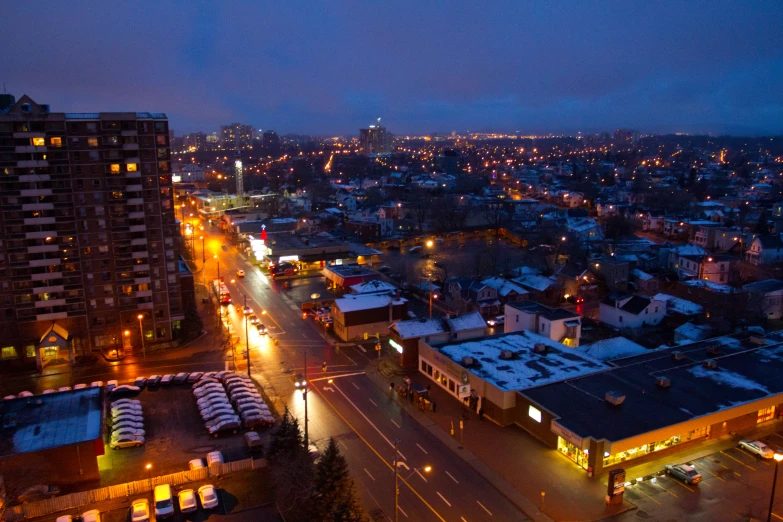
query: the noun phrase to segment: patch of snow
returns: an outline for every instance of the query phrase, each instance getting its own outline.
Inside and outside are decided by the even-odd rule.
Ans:
[[[702,366],[695,366],[686,370],[697,378],[706,378],[711,379],[717,383],[729,386],[733,388],[742,389],[753,391],[759,391],[766,394],[772,394],[767,388],[748,378],[738,373],[729,370],[721,369],[707,369]]]
[[[652,298],[655,300],[666,302],[667,308],[667,312],[672,311],[680,313],[684,315],[695,315],[703,312],[703,307],[695,303],[664,293],[659,293]]]

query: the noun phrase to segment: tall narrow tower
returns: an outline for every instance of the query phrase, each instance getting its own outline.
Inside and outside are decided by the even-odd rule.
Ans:
[[[241,152],[240,147],[239,138],[237,135],[236,140],[236,144],[235,159],[234,163],[235,167],[236,191],[237,196],[239,205],[241,203],[244,195],[243,178],[243,166],[241,158]]]

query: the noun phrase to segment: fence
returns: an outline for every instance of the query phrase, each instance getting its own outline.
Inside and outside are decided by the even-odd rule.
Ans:
[[[4,513],[3,518],[6,522],[12,522],[26,518],[35,518],[112,499],[123,498],[152,491],[156,485],[165,484],[176,486],[240,471],[258,469],[266,467],[266,460],[249,458],[244,460],[222,463],[216,463],[206,468],[184,471],[162,476],[95,489],[28,503],[7,508]]]

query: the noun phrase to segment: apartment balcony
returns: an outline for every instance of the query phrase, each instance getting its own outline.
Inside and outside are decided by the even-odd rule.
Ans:
[[[150,284],[151,282],[151,278],[149,277],[143,277],[139,278],[135,278],[134,280],[134,284]]]
[[[56,217],[35,217],[33,218],[25,218],[23,223],[26,225],[33,225],[52,224],[56,223]]]
[[[141,162],[140,158],[138,157],[127,157],[129,158],[125,158],[125,163],[127,164],[131,163],[140,164]],[[136,150],[138,150],[138,146],[137,145]]]
[[[57,231],[51,230],[53,231],[45,231],[29,232],[25,233],[25,239],[45,239],[48,237],[56,238],[58,235]]]
[[[53,195],[52,188],[40,188],[38,189],[26,189],[20,190],[20,197],[32,197],[49,196]]]
[[[149,252],[145,250],[146,251],[135,251],[131,253],[131,258],[133,259],[148,258],[149,256]]]
[[[126,192],[138,192],[142,191],[142,185],[140,184],[134,184],[130,185],[130,184],[125,187]]]
[[[49,162],[45,160],[26,160],[22,161],[17,161],[17,168],[32,168],[47,167],[49,166]]]
[[[145,238],[137,238],[131,240],[131,245],[133,246],[146,245],[147,243],[147,239]]]
[[[31,211],[50,210],[54,210],[54,203],[33,203],[31,204],[22,204],[22,211]]]
[[[151,297],[152,295],[152,290],[141,290],[136,292],[136,297]]]
[[[128,205],[142,205],[144,202],[144,198],[130,198],[126,201]]]
[[[57,245],[42,245],[40,246],[28,247],[27,252],[32,254],[36,253],[53,252],[58,252],[60,247]]]
[[[149,271],[151,265],[147,264],[140,264],[138,265],[134,265],[133,268],[133,272],[140,272]]]
[[[137,305],[138,309],[153,309],[154,304],[151,302],[146,302],[144,303],[138,303]]]
[[[15,153],[44,153],[48,151],[47,146],[36,146],[27,145],[23,146],[15,146]]]
[[[46,273],[36,274],[32,274],[29,278],[33,281],[49,280],[54,279],[58,279],[63,277],[63,272],[48,272]]]
[[[48,259],[32,260],[28,262],[28,267],[34,267],[51,266],[62,265],[62,259],[58,258],[54,258],[52,259]]]
[[[66,306],[66,299],[51,299],[49,300],[43,300],[35,302],[35,308],[41,308],[59,306]]]
[[[50,181],[52,177],[48,174],[26,174],[18,176],[19,182],[31,182]]]
[[[137,171],[133,172],[126,172],[125,174],[125,178],[140,178],[141,176],[141,172]]]
[[[129,151],[130,150],[138,150],[139,148],[138,143],[124,143],[122,146],[123,150]]]
[[[37,321],[50,321],[60,319],[64,319],[68,317],[68,312],[55,312],[57,313],[40,314],[35,316]]]
[[[38,295],[38,294],[49,293],[64,292],[65,290],[64,285],[58,285],[56,286],[52,286],[38,287],[33,289],[33,294]]]
[[[135,128],[131,130],[122,130],[121,132],[121,136],[126,137],[133,137],[138,136],[138,132]]]
[[[129,231],[132,232],[145,232],[147,229],[146,225],[133,225],[129,227]]]

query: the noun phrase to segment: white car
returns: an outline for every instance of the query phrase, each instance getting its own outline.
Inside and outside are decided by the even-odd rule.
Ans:
[[[201,415],[204,420],[208,420],[216,418],[217,416],[229,414],[235,414],[235,410],[231,407],[230,403],[225,405],[221,405],[201,411]]]
[[[217,372],[213,371],[211,371],[203,374],[199,380],[199,382],[206,379],[213,379]]]
[[[203,387],[199,388],[193,392],[194,396],[198,399],[210,394],[217,392],[221,393],[225,395],[225,392],[221,384],[217,383],[213,383]]]
[[[231,421],[238,422],[241,420],[234,412],[230,414],[225,414],[217,416],[212,419],[205,422],[205,428],[209,429],[222,423]]]
[[[101,519],[99,510],[89,510],[89,511],[82,513],[82,522],[101,522]]]
[[[234,401],[234,405],[238,408],[241,406],[249,404],[256,406],[264,403],[262,398],[257,397],[248,397],[242,398]]]
[[[118,381],[116,380],[109,380],[106,385],[108,393],[109,392],[110,392],[119,385]]]
[[[231,431],[232,433],[236,434],[241,425],[239,418],[224,420],[217,424],[212,426],[208,426],[208,433],[213,436],[217,438],[221,432]]]
[[[126,427],[121,428],[113,427],[112,434],[112,438],[118,438],[126,435],[133,436],[145,436],[145,430],[140,428],[124,428]]]
[[[216,491],[213,485],[205,485],[198,488],[198,493],[203,509],[211,509],[217,507],[219,502],[217,496]]]
[[[131,518],[131,522],[149,522],[150,516],[149,503],[147,499],[139,499],[134,501],[133,501],[130,512]]]
[[[161,381],[161,385],[163,386],[171,385],[174,379],[174,375],[170,374],[166,374],[162,376]]]
[[[139,415],[135,415],[128,413],[120,414],[112,416],[113,424],[118,424],[124,422],[132,422],[140,424],[143,424],[143,416]]]
[[[235,381],[225,385],[228,392],[238,389],[255,389],[253,385],[247,382],[243,381]]]
[[[15,395],[8,395],[3,398],[5,400],[10,400],[15,399],[18,397]]]
[[[229,404],[228,398],[224,395],[211,395],[203,397],[197,401],[197,405],[200,410],[208,408],[220,404]]]
[[[87,388],[87,385],[82,383],[78,384],[77,384],[72,388],[75,390],[77,390]]]
[[[117,438],[112,437],[109,445],[112,449],[116,450],[124,448],[133,447],[138,447],[142,446],[145,442],[145,438],[142,436],[132,436],[124,435]]]
[[[207,465],[210,466],[215,463],[224,463],[224,458],[223,460],[222,452],[218,451],[214,451],[207,454],[206,459],[207,457]]]
[[[56,391],[61,392],[70,391],[73,389],[69,386],[63,386],[65,387],[61,387]]]
[[[144,426],[143,422],[138,422],[130,420],[120,420],[122,421],[115,422],[112,426],[112,430],[116,431],[124,429],[139,430],[143,430]]]
[[[260,399],[260,395],[256,392],[246,391],[242,391],[240,392],[231,394],[231,398],[232,402],[236,402],[236,401],[247,398],[253,398]]]
[[[120,414],[127,413],[142,416],[142,408],[139,406],[127,404],[125,405],[121,405],[117,407],[112,407],[111,412],[113,417]]]
[[[241,381],[245,381],[251,383],[253,379],[243,374],[229,373],[223,377],[223,382],[225,385],[238,380]]]
[[[101,387],[104,385],[103,381],[102,381],[98,380],[100,381],[95,381],[91,382],[90,387]]]
[[[756,455],[761,458],[766,459],[771,459],[774,455],[774,451],[761,441],[741,440],[738,446]]]
[[[198,508],[197,500],[196,499],[196,495],[193,489],[186,489],[179,492],[178,497],[179,505],[181,513],[188,513],[196,511]]]
[[[200,469],[204,468],[205,466],[203,459],[199,458],[198,459],[194,459],[190,460],[188,464],[189,466],[189,470],[193,470]]]
[[[54,393],[57,391],[53,389],[47,389],[43,391],[42,394],[43,395]]]
[[[32,392],[28,391],[23,391],[18,394],[18,398],[25,398],[32,397],[34,394]]]
[[[112,403],[111,405],[113,408],[128,404],[131,405],[136,405],[140,406],[141,405],[141,401],[137,399],[133,399],[125,398],[124,399],[120,399],[113,402]]]
[[[269,411],[268,406],[264,403],[260,401],[254,402],[247,402],[237,405],[237,411],[241,413],[245,411],[256,409]]]
[[[245,275],[245,271],[241,269],[238,269],[236,273],[237,276],[240,277],[244,277]]]
[[[194,384],[192,388],[194,390],[200,389],[208,384],[219,384],[218,380],[213,378],[209,378],[207,379],[203,379]]]

